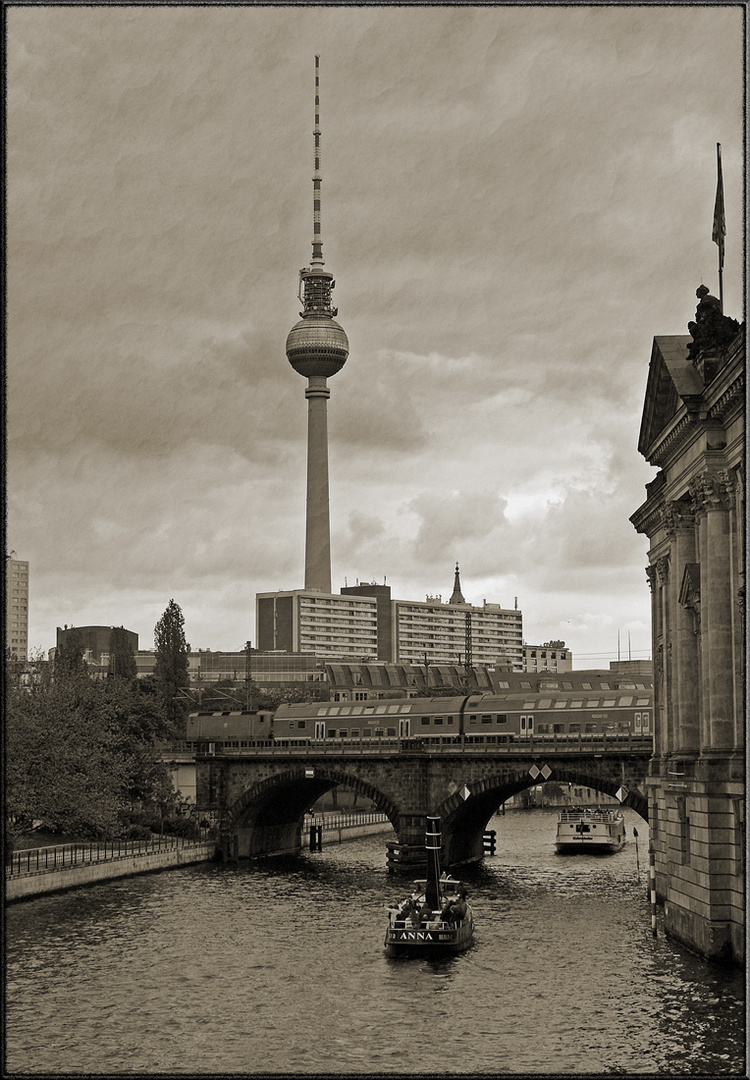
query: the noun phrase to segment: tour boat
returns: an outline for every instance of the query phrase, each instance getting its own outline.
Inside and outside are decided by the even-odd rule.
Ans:
[[[558,819],[555,845],[558,853],[578,853],[582,852],[603,853],[620,851],[626,840],[626,833],[623,813],[618,809],[608,809],[601,807],[582,808],[577,807],[561,811]]]
[[[428,860],[427,878],[415,880],[413,891],[400,905],[388,908],[389,918],[384,945],[390,955],[415,953],[426,954],[454,953],[462,951],[470,945],[474,931],[473,915],[464,883],[440,871],[440,855],[441,839],[439,818],[427,817],[426,845]]]

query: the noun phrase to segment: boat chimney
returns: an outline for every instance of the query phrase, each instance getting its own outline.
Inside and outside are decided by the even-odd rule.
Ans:
[[[440,909],[441,901],[440,876],[441,872],[440,863],[440,852],[442,844],[440,817],[429,815],[427,817],[425,846],[427,851],[427,864],[425,902],[433,911]]]

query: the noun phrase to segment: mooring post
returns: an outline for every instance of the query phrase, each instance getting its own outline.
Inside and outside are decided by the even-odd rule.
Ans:
[[[655,939],[657,937],[656,914],[656,894],[655,871],[655,856],[653,844],[649,839],[649,870],[650,888],[651,916],[652,934]]]
[[[640,884],[639,856],[638,841],[638,833],[636,828],[634,826],[633,831],[635,842],[636,857],[637,879],[638,884]]]

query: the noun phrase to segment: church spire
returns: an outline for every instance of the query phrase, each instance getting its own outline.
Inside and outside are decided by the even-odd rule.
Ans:
[[[461,587],[459,569],[458,563],[456,563],[455,571],[453,592],[449,600],[449,604],[465,604],[466,602],[461,591]]]

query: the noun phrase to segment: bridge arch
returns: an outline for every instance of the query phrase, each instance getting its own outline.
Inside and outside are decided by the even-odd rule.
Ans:
[[[519,792],[538,785],[540,779],[532,777],[526,767],[515,771],[509,770],[471,782],[469,797],[465,798],[459,790],[445,799],[436,811],[442,822],[443,860],[448,867],[470,862],[480,861],[483,856],[483,834],[489,821],[501,803]],[[617,781],[584,771],[559,767],[551,778],[558,782],[569,782],[597,790],[614,797],[622,785]],[[648,800],[639,790],[628,788],[623,804],[631,807],[648,822]]]
[[[321,795],[335,786],[342,784],[372,801],[378,811],[384,813],[395,829],[399,811],[393,800],[376,786],[344,769],[317,763],[313,771],[302,764],[281,771],[250,784],[226,809],[221,822],[221,847],[225,856],[244,857],[297,852],[301,845],[301,830],[305,812]]]

